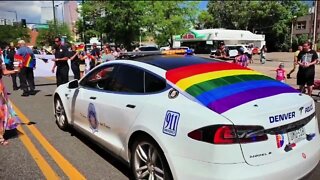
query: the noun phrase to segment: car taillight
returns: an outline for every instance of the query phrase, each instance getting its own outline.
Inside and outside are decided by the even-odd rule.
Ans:
[[[225,144],[246,143],[251,143],[255,142],[264,141],[268,139],[268,138],[262,126],[244,126],[224,125],[212,125],[214,126],[209,126],[198,129],[188,133],[188,136],[193,139],[205,142],[216,144]]]

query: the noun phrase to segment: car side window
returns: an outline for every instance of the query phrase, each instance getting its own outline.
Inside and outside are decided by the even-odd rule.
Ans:
[[[100,68],[95,70],[95,71],[90,73],[87,77],[80,82],[80,86],[81,85],[85,87],[89,87],[98,89],[103,90],[108,90],[114,74],[116,70],[115,66],[107,66]]]
[[[166,81],[163,79],[157,76],[147,72],[145,72],[145,92],[148,93],[157,92],[162,90],[166,88]]]
[[[110,89],[109,88],[110,91],[121,92],[143,93],[144,93],[144,77],[143,79],[144,74],[143,70],[132,66],[126,65],[119,65],[118,69],[109,87]]]

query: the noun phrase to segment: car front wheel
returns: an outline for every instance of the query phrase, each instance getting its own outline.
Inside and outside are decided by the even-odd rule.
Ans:
[[[68,126],[68,123],[64,107],[62,103],[60,98],[58,97],[56,98],[55,99],[55,103],[54,101],[55,109],[55,114],[56,122],[58,126],[61,130],[67,130]]]
[[[137,139],[133,144],[131,150],[131,166],[132,172],[136,180],[137,179],[161,180],[171,180],[173,179],[171,173],[171,172],[165,157],[161,149],[151,138],[147,137],[142,137],[144,138],[137,138]]]

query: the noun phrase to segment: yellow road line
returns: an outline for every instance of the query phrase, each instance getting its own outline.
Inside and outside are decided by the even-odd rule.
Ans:
[[[51,145],[41,133],[35,126],[31,125],[32,126],[27,126],[35,137],[48,153],[62,170],[69,178],[70,179],[75,179],[79,180],[81,179],[85,179],[85,177],[68,161]],[[21,112],[19,108],[18,108],[11,102],[14,109],[18,116],[21,120],[24,123],[28,123],[30,122],[26,116]]]
[[[48,163],[44,158],[39,152],[36,148],[35,146],[27,135],[21,127],[17,127],[18,131],[19,131],[23,134],[21,135],[19,135],[19,139],[20,139],[26,148],[29,152],[32,157],[42,172],[46,179],[60,179],[58,176]]]

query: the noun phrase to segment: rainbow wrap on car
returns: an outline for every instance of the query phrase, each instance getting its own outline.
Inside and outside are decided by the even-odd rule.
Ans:
[[[187,66],[174,69],[167,71],[166,76],[167,79],[174,84],[181,90],[186,92],[210,109],[220,114],[236,107],[254,100],[286,93],[299,93],[297,90],[285,84],[275,80],[256,71],[231,63],[222,63],[210,63]]]

